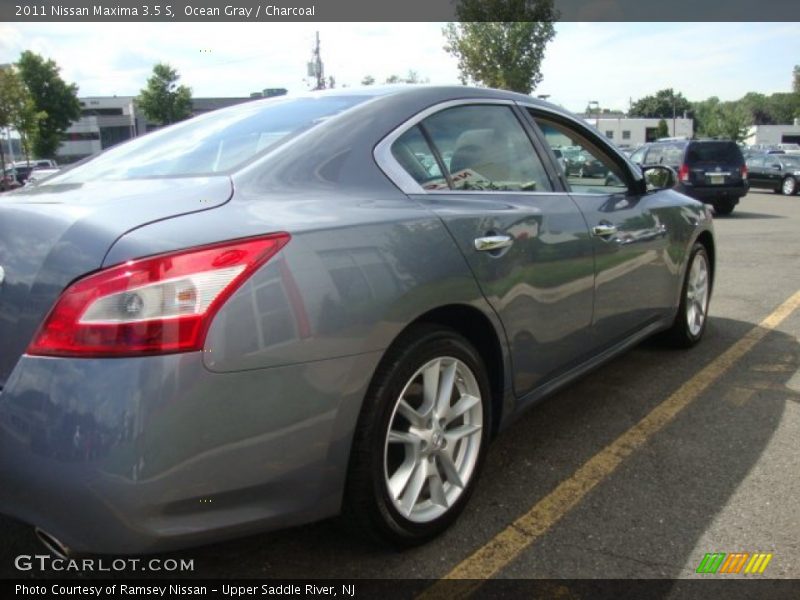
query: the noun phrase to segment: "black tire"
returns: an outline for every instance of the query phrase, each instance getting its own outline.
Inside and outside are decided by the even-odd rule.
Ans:
[[[714,210],[716,214],[721,215],[730,215],[734,210],[736,203],[734,200],[727,199],[725,200],[718,201],[713,204]]]
[[[399,548],[422,544],[444,531],[455,521],[466,505],[478,479],[487,449],[491,427],[491,396],[486,369],[479,354],[467,340],[451,328],[422,324],[411,329],[389,349],[377,369],[366,395],[353,440],[341,520],[347,530]],[[441,516],[425,523],[414,522],[399,512],[389,494],[385,473],[384,450],[389,429],[395,414],[395,406],[406,385],[419,369],[438,357],[451,357],[460,361],[470,369],[480,389],[482,414],[482,424],[477,461],[459,496]]]
[[[707,250],[704,245],[698,242],[694,244],[689,257],[681,290],[681,299],[677,315],[671,327],[662,334],[661,339],[669,345],[676,348],[689,348],[697,344],[702,338],[705,332],[708,320],[708,309],[710,297],[713,287],[713,274]],[[708,295],[705,305],[705,315],[699,332],[693,332],[689,325],[687,306],[688,302],[687,290],[688,290],[692,265],[699,255],[705,260],[707,269],[708,285],[707,291]]]
[[[797,180],[793,176],[788,176],[783,180],[781,184],[780,193],[787,196],[791,196],[797,194],[798,190]],[[789,191],[786,189],[789,188]]]

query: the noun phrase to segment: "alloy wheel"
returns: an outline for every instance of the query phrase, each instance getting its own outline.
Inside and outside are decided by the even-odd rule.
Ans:
[[[483,398],[475,375],[465,363],[455,358],[443,356],[431,360],[418,369],[405,385],[396,402],[389,424],[384,447],[384,473],[386,489],[394,507],[404,518],[416,523],[428,523],[438,518],[448,511],[463,493],[474,473],[480,453],[483,422]]]
[[[690,333],[694,336],[698,336],[702,330],[706,318],[709,296],[709,271],[707,259],[704,253],[697,253],[692,262],[687,283],[686,294],[686,320]]]

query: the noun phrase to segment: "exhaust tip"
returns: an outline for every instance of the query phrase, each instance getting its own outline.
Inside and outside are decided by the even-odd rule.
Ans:
[[[38,528],[35,528],[35,534],[39,541],[53,554],[59,558],[66,559],[70,556],[70,551],[68,547],[53,536]]]

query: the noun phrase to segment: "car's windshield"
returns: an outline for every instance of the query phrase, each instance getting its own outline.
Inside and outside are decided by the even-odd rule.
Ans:
[[[49,181],[56,183],[78,183],[101,179],[128,179],[211,174],[231,171],[258,155],[325,120],[371,98],[367,95],[337,96],[285,98],[249,102],[196,117],[113,148]]]

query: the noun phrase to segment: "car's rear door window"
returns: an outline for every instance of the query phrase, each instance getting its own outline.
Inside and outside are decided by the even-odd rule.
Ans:
[[[425,119],[417,126],[404,133],[392,146],[392,155],[425,190],[449,189],[461,191],[518,191],[527,192],[552,191],[552,185],[540,159],[521,124],[509,106],[495,105],[465,105],[446,109]]]

